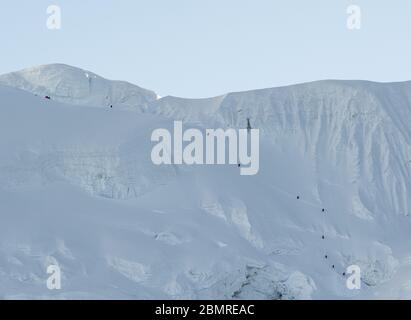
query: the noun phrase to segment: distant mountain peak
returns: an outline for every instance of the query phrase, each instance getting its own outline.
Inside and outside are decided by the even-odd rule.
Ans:
[[[52,99],[63,103],[96,107],[111,107],[127,109],[140,110],[146,109],[149,103],[157,99],[156,93],[124,81],[115,81],[106,79],[92,72],[68,65],[57,63],[55,64],[41,65],[6,74],[0,76],[0,84],[6,85],[27,91],[42,96],[50,96]]]

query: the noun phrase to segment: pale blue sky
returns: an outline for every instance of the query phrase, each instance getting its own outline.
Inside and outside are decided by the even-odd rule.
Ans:
[[[1,47],[0,74],[35,65],[59,62],[84,68],[108,78],[126,80],[155,91],[161,95],[172,95],[188,97],[206,97],[228,92],[283,85],[321,79],[363,79],[379,81],[399,81],[411,79],[411,0],[386,1],[364,0],[189,0],[34,0],[2,0],[0,6],[0,25]],[[351,3],[362,7],[362,30],[350,32],[346,27],[346,9]],[[52,4],[60,5],[62,10],[62,30],[52,32],[46,28],[46,8]]]

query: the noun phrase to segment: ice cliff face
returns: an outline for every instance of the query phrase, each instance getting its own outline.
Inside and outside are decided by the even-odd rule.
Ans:
[[[91,72],[62,64],[52,64],[27,69],[20,71],[14,72],[0,76],[0,83],[27,91],[43,97],[48,96],[57,101],[69,104],[107,108],[107,107],[132,109],[137,110],[144,110],[147,106],[149,102],[156,100],[157,96],[154,92],[139,87],[130,83],[122,81],[111,81],[103,78]]]
[[[0,293],[1,297],[114,298],[248,298],[273,299],[411,297],[410,202],[411,83],[382,84],[359,81],[322,81],[300,85],[229,94],[215,98],[194,100],[169,97],[148,100],[144,108],[90,108],[63,104],[8,87],[0,86],[0,248]],[[154,166],[151,161],[151,132],[157,128],[172,128],[174,120],[183,120],[186,127],[211,128],[246,128],[248,118],[252,127],[261,129],[260,150],[260,172],[255,176],[240,176],[238,166]],[[45,266],[53,261],[62,266],[64,291],[51,292],[45,288]],[[362,289],[358,291],[347,290],[345,270],[351,264],[360,265],[362,272]],[[86,94],[74,104],[105,96],[97,88],[91,96]],[[48,89],[55,84],[48,80]],[[71,84],[69,91],[78,86]]]

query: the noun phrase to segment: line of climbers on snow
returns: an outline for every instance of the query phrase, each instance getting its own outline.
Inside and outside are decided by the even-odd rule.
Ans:
[[[329,258],[328,254],[325,249],[324,251],[326,252],[324,256],[324,257],[327,261]],[[325,208],[322,208],[321,211],[324,214],[326,214],[326,212]],[[332,263],[331,268],[335,270],[336,268],[335,264],[333,264]],[[321,239],[324,240],[325,240],[325,234],[322,234]],[[341,272],[342,276],[346,276],[346,272]],[[297,196],[297,200],[300,200],[300,196]]]

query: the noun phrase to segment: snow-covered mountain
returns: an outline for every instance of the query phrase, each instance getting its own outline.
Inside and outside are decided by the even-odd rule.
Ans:
[[[411,298],[411,207],[410,163],[411,159],[411,82],[383,84],[360,81],[322,81],[286,87],[227,94],[219,97],[198,100],[169,97],[150,100],[143,109],[88,108],[66,100],[64,104],[34,95],[9,81],[0,91],[0,297],[7,298],[240,298],[274,299],[365,298]],[[253,128],[260,128],[260,172],[254,176],[240,176],[238,165],[206,166],[156,166],[151,161],[151,134],[154,129],[167,128],[172,132],[173,120],[183,120],[186,127],[209,128],[246,128],[248,118]],[[51,263],[59,264],[63,274],[62,290],[51,291],[46,288],[46,268]],[[362,271],[362,290],[349,290],[346,286],[346,266],[358,264]]]
[[[14,72],[0,76],[0,84],[6,85],[25,90],[43,97],[48,96],[54,100],[64,103],[86,106],[122,108],[144,110],[149,103],[157,99],[157,95],[153,92],[124,81],[113,81],[105,79],[91,72],[63,64],[49,64]]]

